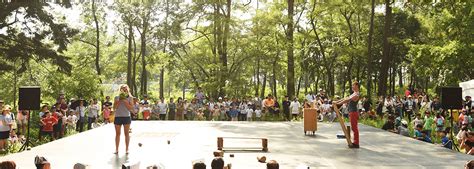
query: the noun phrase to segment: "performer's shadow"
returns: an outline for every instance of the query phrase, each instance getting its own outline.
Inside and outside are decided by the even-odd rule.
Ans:
[[[129,162],[129,156],[125,154],[121,155],[115,155],[115,153],[109,161],[108,164],[112,166],[114,167],[112,168],[121,168],[122,164]]]

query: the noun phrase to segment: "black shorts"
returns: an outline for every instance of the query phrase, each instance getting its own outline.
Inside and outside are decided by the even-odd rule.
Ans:
[[[10,136],[10,131],[4,131],[0,132],[0,139],[8,139]]]
[[[465,144],[470,147],[474,147],[474,142],[468,141],[466,141]]]
[[[127,125],[131,124],[131,117],[115,117],[114,122],[115,125]]]
[[[42,131],[41,134],[43,136],[48,136],[52,137],[53,135],[53,131]]]

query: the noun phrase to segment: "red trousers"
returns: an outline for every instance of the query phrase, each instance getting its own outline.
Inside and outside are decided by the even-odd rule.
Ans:
[[[351,127],[354,136],[353,137],[354,139],[353,144],[355,144],[359,145],[359,134],[358,125],[359,113],[357,112],[350,112],[349,115]]]

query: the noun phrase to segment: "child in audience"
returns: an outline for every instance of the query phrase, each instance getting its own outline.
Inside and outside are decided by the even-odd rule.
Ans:
[[[423,130],[427,135],[431,137],[431,132],[434,121],[434,118],[432,118],[431,114],[428,110],[425,114],[424,121]]]
[[[221,111],[218,105],[216,104],[214,104],[212,111],[212,121],[216,121],[220,119],[219,118]]]
[[[52,140],[55,140],[55,138],[53,134],[53,125],[57,124],[58,123],[58,119],[57,119],[53,116],[52,116],[50,112],[46,112],[46,117],[40,120],[43,125],[43,129],[42,127],[43,133],[44,135],[49,136],[50,136]]]
[[[431,143],[431,138],[426,135],[427,134],[422,131],[423,127],[420,123],[419,125],[416,126],[415,135],[415,139],[416,139],[430,143]]]
[[[227,115],[226,111],[227,113],[226,107],[223,103],[220,107],[220,113],[219,120],[222,121],[227,121]]]
[[[103,111],[103,116],[105,125],[106,124],[110,123],[110,122],[109,118],[110,120],[111,108],[107,105],[105,105]]]
[[[75,130],[76,123],[78,119],[77,118],[77,117],[73,111],[71,111],[73,110],[69,111],[67,118],[67,130],[73,130],[71,131]]]
[[[247,113],[247,121],[252,121],[252,117],[254,112],[251,105],[249,103],[247,110],[246,109]]]
[[[447,136],[448,130],[446,130],[442,132],[441,135],[441,139],[443,147],[450,149],[452,149],[452,142]]]
[[[257,107],[255,111],[256,121],[260,121],[261,119],[262,113],[261,106],[259,105],[257,105]]]
[[[416,118],[413,120],[413,124],[415,124],[412,126],[417,126],[418,124],[423,125],[423,120],[421,120],[421,115],[420,114],[416,114]]]
[[[443,130],[444,132],[444,117],[440,114],[442,113],[438,113],[436,117],[436,127],[437,125],[436,130],[438,137]]]

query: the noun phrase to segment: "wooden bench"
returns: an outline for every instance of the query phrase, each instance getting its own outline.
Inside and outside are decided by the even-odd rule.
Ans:
[[[264,152],[268,152],[268,139],[266,138],[260,138],[242,137],[218,137],[217,140],[217,146],[218,150],[224,151],[235,150],[256,150],[260,151],[260,150]],[[257,140],[261,140],[261,147],[224,147],[224,138],[229,139],[238,139]]]

